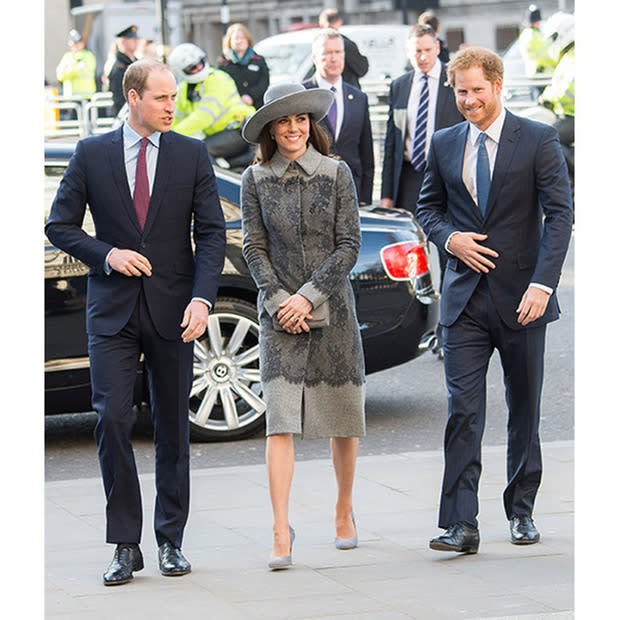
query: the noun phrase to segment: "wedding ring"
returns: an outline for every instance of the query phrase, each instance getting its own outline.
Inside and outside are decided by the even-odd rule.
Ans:
[[[299,319],[298,317],[293,317],[293,321],[294,323],[298,323]]]

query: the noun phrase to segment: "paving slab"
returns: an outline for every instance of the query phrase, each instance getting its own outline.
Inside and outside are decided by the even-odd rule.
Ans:
[[[271,544],[271,515],[265,466],[255,465],[192,470],[191,512],[182,549],[194,567],[191,575],[167,579],[158,573],[155,538],[151,527],[154,502],[154,475],[141,475],[145,520],[142,547],[146,565],[128,585],[105,588],[100,581],[114,548],[104,543],[104,496],[99,478],[45,483],[45,617],[68,619],[167,618],[172,610],[174,617],[255,620],[446,620],[487,618],[493,620],[564,620],[574,617],[574,447],[572,440],[543,444],[545,471],[534,517],[541,534],[541,544],[520,547],[511,545],[501,500],[505,477],[505,446],[483,447],[483,472],[480,488],[480,552],[474,556],[430,551],[427,541],[441,531],[435,526],[444,457],[437,451],[359,457],[355,490],[355,511],[360,544],[356,550],[337,551],[333,544],[333,507],[336,489],[331,461],[324,459],[297,462],[291,496],[290,518],[297,534],[293,554],[295,565],[288,571],[270,572],[266,567]]]

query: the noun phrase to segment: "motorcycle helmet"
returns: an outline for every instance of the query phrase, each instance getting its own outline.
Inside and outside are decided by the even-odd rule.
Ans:
[[[544,26],[543,33],[544,37],[550,41],[549,54],[553,59],[559,60],[563,51],[575,42],[575,22],[574,15],[561,12],[557,12],[548,19]]]
[[[209,65],[206,54],[203,50],[194,44],[190,43],[184,43],[177,46],[171,53],[168,60],[171,68],[177,78],[192,84],[196,84],[206,79],[209,72]],[[201,69],[196,70],[201,63],[204,65]]]

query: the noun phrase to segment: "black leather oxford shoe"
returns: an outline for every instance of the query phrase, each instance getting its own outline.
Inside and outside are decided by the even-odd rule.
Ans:
[[[540,539],[540,535],[534,524],[531,516],[527,515],[516,515],[510,521],[510,525],[511,543],[519,545],[524,545],[538,543]]]
[[[144,566],[143,557],[140,549],[137,544],[129,543],[122,543],[117,545],[112,561],[103,576],[104,585],[108,586],[125,584],[133,579],[133,572],[142,570]]]
[[[480,539],[478,529],[461,522],[458,522],[449,526],[443,535],[431,539],[429,545],[431,549],[442,551],[450,551],[470,554],[474,554],[478,552]]]
[[[166,542],[159,546],[158,554],[159,556],[159,566],[161,574],[165,576],[180,576],[191,572],[191,565],[182,554],[180,549],[173,546],[170,542]]]

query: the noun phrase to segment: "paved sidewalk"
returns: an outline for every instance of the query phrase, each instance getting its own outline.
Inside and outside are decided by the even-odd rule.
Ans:
[[[141,475],[144,496],[145,530],[142,545],[146,566],[129,585],[105,588],[100,577],[112,557],[113,547],[104,543],[104,506],[102,485],[98,478],[45,483],[46,526],[45,589],[46,618],[79,619],[152,619],[165,618],[235,620],[354,620],[447,620],[479,618],[574,619],[574,443],[570,441],[543,444],[545,471],[534,518],[541,532],[541,544],[520,547],[511,545],[501,502],[505,476],[505,447],[484,448],[480,501],[481,550],[474,556],[430,551],[427,540],[436,534],[437,505],[443,465],[440,451],[359,457],[355,494],[360,547],[352,551],[337,551],[333,545],[333,509],[335,486],[330,460],[297,462],[291,501],[291,521],[296,531],[292,570],[271,573],[266,567],[271,544],[271,519],[265,467],[261,465],[206,469],[192,472],[192,505],[183,550],[194,567],[190,576],[166,579],[159,574],[152,523],[154,475]]]

